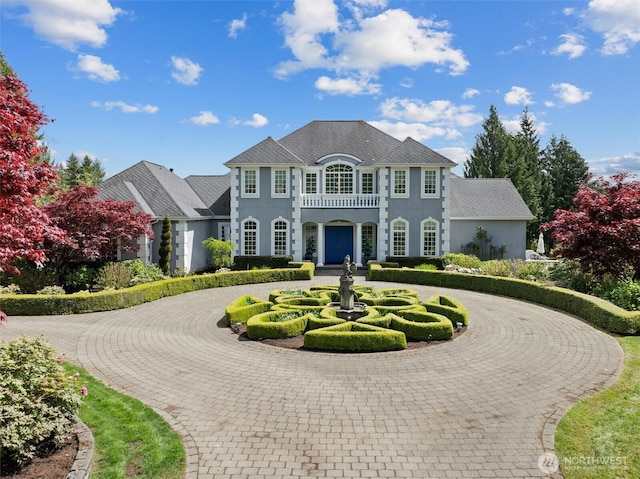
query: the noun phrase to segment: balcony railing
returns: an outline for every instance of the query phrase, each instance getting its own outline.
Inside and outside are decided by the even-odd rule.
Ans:
[[[379,207],[379,194],[302,194],[300,197],[302,208],[375,208]]]

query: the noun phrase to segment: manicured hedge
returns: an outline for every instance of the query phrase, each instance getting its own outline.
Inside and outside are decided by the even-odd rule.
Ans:
[[[92,293],[77,293],[66,295],[29,295],[25,294],[11,295],[0,295],[0,309],[8,315],[47,315],[85,313],[121,309],[156,300],[161,298],[198,290],[246,284],[287,281],[308,280],[312,278],[314,273],[314,264],[306,263],[293,263],[299,267],[267,270],[235,271],[175,278],[139,285],[125,289]]]
[[[386,258],[386,262],[397,263],[399,267],[405,267],[414,268],[419,265],[424,264],[432,264],[436,266],[440,270],[444,270],[445,266],[444,257],[430,257],[412,256],[408,257],[396,256],[390,256]]]
[[[378,264],[369,264],[369,280],[436,286],[445,288],[462,289],[510,297],[531,302],[563,311],[576,316],[595,326],[615,334],[640,335],[640,312],[632,312],[624,310],[603,299],[566,289],[518,279],[459,273],[409,269],[383,268]]]
[[[274,303],[249,295],[243,295],[238,298],[227,306],[225,309],[225,318],[228,324],[246,323],[248,319],[255,315],[269,311],[272,307]]]
[[[265,267],[270,268],[285,268],[290,267],[290,264],[293,260],[292,256],[285,255],[279,256],[272,256],[238,255],[233,258],[233,269],[238,271],[247,270],[254,268],[261,268]]]
[[[421,303],[427,310],[429,312],[437,313],[447,317],[455,328],[458,322],[467,327],[469,320],[469,316],[467,308],[463,304],[451,297],[442,295],[435,295]]]
[[[305,349],[351,352],[374,352],[400,350],[407,347],[406,337],[404,333],[356,322],[346,322],[332,326],[308,331],[304,336],[304,345]]]
[[[403,332],[409,341],[428,341],[447,340],[453,338],[453,327],[451,321],[446,317],[440,314],[410,310],[397,311],[397,314],[389,314],[391,317],[390,327],[395,330]]]
[[[298,336],[304,333],[307,327],[307,323],[310,318],[314,317],[312,313],[302,314],[294,318],[285,321],[281,320],[282,315],[287,315],[296,314],[296,311],[271,311],[255,315],[247,321],[246,328],[247,336],[251,339],[280,339]]]

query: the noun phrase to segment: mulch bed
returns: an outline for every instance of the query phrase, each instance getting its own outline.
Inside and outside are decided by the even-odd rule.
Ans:
[[[31,463],[20,469],[11,471],[4,468],[0,473],[0,477],[4,478],[23,479],[66,479],[73,465],[78,449],[78,441],[77,437],[74,433],[67,443],[60,449],[56,449],[44,443],[39,449],[36,456]]]

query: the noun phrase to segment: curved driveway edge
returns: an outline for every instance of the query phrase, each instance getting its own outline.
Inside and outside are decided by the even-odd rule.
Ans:
[[[338,284],[338,277],[321,276],[309,281],[248,285],[194,292],[119,311],[56,317],[13,317],[0,331],[0,339],[44,333],[57,350],[109,385],[143,401],[162,414],[184,440],[187,456],[187,478],[225,478],[390,477],[436,478],[545,477],[538,467],[538,456],[552,449],[556,423],[571,405],[614,382],[622,368],[624,357],[617,340],[566,314],[510,299],[466,291],[402,284],[417,291],[423,300],[436,293],[448,294],[465,303],[471,315],[467,332],[453,341],[413,350],[370,354],[337,354],[290,350],[242,340],[220,325],[226,303],[247,292],[266,299],[270,290],[292,287],[306,289],[317,284]],[[400,286],[392,283],[368,282],[358,276],[355,282],[379,288]]]

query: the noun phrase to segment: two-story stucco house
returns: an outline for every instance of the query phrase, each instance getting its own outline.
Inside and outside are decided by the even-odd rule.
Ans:
[[[290,255],[301,261],[312,249],[318,266],[341,263],[347,254],[359,265],[372,258],[383,260],[390,256],[437,256],[460,251],[472,240],[478,226],[483,226],[507,257],[525,258],[526,222],[534,218],[509,179],[464,179],[450,173],[455,163],[411,138],[401,141],[362,121],[314,121],[278,140],[269,137],[224,163],[230,170],[230,175],[188,177],[183,180],[161,166],[143,162],[105,181],[101,196],[133,200],[158,220],[168,215],[175,223],[177,248],[180,252],[175,265],[189,270],[203,268],[200,241],[209,235],[232,240],[235,255]],[[143,241],[146,250],[139,255],[156,262],[158,246]]]

